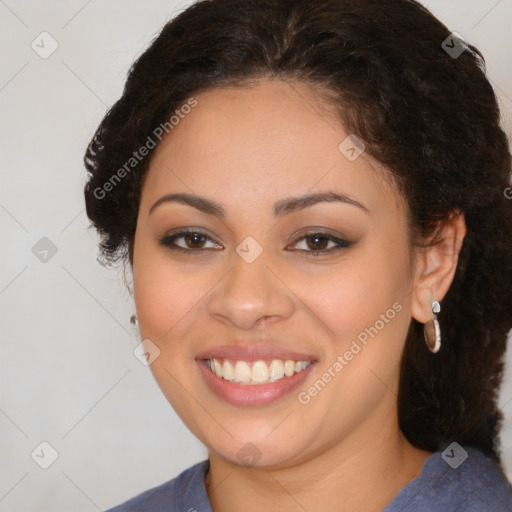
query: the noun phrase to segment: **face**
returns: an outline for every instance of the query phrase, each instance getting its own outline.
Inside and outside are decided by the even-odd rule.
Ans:
[[[399,362],[411,316],[412,269],[405,206],[381,167],[364,152],[357,157],[357,148],[339,123],[305,84],[262,80],[252,87],[218,89],[195,96],[197,104],[182,118],[155,151],[143,185],[133,252],[134,295],[141,333],[153,360],[150,367],[163,393],[187,426],[212,452],[237,465],[249,461],[260,467],[277,468],[303,461],[350,439],[368,440],[395,430]],[[162,198],[170,194],[187,194],[191,200]]]

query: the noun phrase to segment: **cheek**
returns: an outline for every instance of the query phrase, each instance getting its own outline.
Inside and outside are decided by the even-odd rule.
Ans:
[[[201,301],[209,290],[208,284],[209,280],[204,272],[191,271],[190,267],[175,262],[165,255],[165,251],[161,251],[157,249],[141,249],[138,255],[139,259],[134,261],[133,275],[134,297],[142,336],[154,339],[156,343],[166,345],[168,341],[179,336],[189,327],[196,308],[201,308]]]
[[[398,317],[398,309],[402,309],[408,285],[405,262],[399,263],[401,259],[388,252],[380,252],[381,257],[375,256],[379,251],[368,248],[331,272],[324,274],[320,279],[318,275],[312,280],[303,280],[303,296],[308,298],[308,304],[329,327],[338,340],[350,340],[366,328],[375,324],[384,315],[384,322],[389,319],[393,321]],[[380,321],[377,327],[381,327]]]
[[[207,286],[208,278],[207,272],[193,272],[184,265],[179,265],[156,248],[144,247],[140,244],[133,268],[134,295],[142,339],[149,338],[159,349],[159,356],[150,364],[150,369],[163,394],[185,423],[191,427],[199,438],[202,439],[196,424],[196,418],[201,416],[201,411],[195,410],[188,394],[182,391],[190,387],[191,374],[199,373],[191,353],[190,333],[194,322],[197,318],[196,312],[201,308],[202,300],[211,287]]]
[[[362,253],[342,267],[320,278],[304,281],[301,293],[308,297],[307,305],[330,329],[323,347],[323,363],[313,381],[319,379],[328,385],[319,384],[302,390],[311,398],[310,407],[320,416],[328,409],[330,413],[344,418],[344,428],[347,432],[361,423],[368,412],[393,399],[401,354],[410,319],[405,299],[407,288],[406,265],[397,263],[394,254],[379,252],[373,249]],[[340,426],[338,422],[326,422],[325,427],[334,437]]]
[[[323,372],[331,370],[336,376],[331,389],[332,407],[347,408],[349,403],[353,410],[366,410],[377,405],[376,398],[394,386],[403,347],[410,321],[410,315],[407,300],[409,286],[407,252],[403,243],[397,239],[391,246],[373,237],[374,242],[363,248],[336,269],[315,282],[308,280],[304,285],[303,294],[307,289],[316,291],[312,295],[310,291],[308,306],[317,313],[330,330],[330,343],[325,345]],[[340,406],[334,395],[343,397],[344,406]],[[354,393],[354,385],[359,390]]]

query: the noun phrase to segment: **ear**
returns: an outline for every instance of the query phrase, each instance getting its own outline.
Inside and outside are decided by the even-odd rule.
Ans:
[[[411,310],[412,315],[419,323],[425,323],[432,318],[432,309],[431,305],[433,300],[441,301],[448,291],[453,280],[457,266],[460,252],[467,231],[463,213],[457,212],[452,213],[449,219],[440,226],[439,242],[425,249],[420,249],[416,255],[416,264],[414,276]]]

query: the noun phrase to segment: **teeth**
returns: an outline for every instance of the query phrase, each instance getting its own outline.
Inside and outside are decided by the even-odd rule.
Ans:
[[[273,360],[270,365],[269,370],[269,378],[270,382],[283,378],[284,374],[284,366],[281,360]]]
[[[235,373],[234,368],[231,362],[226,360],[222,368],[222,374],[219,376],[226,380],[231,381],[235,379]]]
[[[223,378],[228,381],[233,381],[237,383],[250,384],[261,384],[270,383],[285,377],[290,377],[295,373],[302,371],[310,365],[312,361],[298,361],[273,359],[269,366],[264,360],[255,361],[250,367],[250,363],[241,360],[235,361],[225,360],[222,362],[217,359],[207,360],[207,366],[219,377]]]
[[[295,363],[295,372],[297,373],[306,368],[307,366],[307,362],[305,361],[300,361]]]
[[[213,369],[217,376],[222,377],[223,375],[223,368],[220,364],[215,358],[213,361],[214,367]]]
[[[249,366],[246,362],[242,361],[237,361],[235,365],[234,372],[234,378],[235,382],[242,383],[249,383],[251,380],[251,370]],[[220,374],[219,377],[221,377],[224,375]],[[215,358],[214,361],[215,363]]]
[[[288,377],[292,376],[295,370],[295,362],[292,360],[286,360],[284,366],[284,374]]]
[[[266,363],[263,361],[256,361],[253,365],[251,373],[251,378],[252,382],[260,383],[264,382],[268,382],[269,378],[269,370]]]

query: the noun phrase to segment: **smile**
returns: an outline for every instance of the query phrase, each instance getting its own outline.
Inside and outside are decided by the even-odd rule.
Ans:
[[[265,406],[281,400],[288,396],[301,385],[317,364],[315,360],[307,361],[281,360],[273,359],[269,361],[261,360],[250,362],[239,360],[214,359],[196,359],[199,369],[203,376],[205,382],[213,393],[225,402],[237,406]]]
[[[310,365],[312,361],[301,361],[274,359],[270,361],[260,360],[249,362],[241,360],[235,360],[214,358],[205,360],[207,365],[215,375],[227,381],[231,381],[236,383],[250,385],[259,385],[271,383],[281,379],[286,379],[304,370]]]

